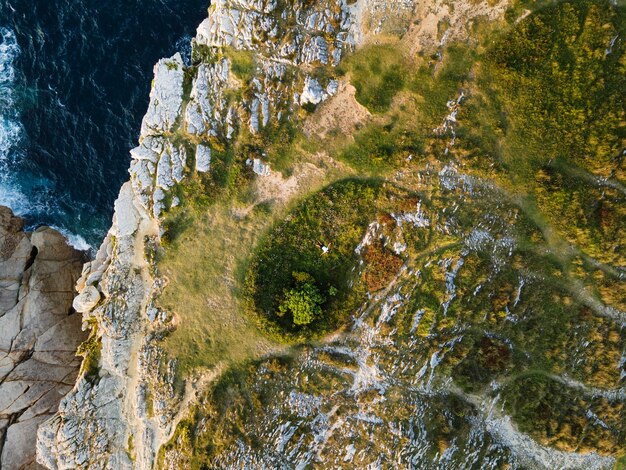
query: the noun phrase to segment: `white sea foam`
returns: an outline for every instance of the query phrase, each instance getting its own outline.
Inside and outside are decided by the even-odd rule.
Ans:
[[[26,197],[18,188],[13,179],[11,168],[16,164],[20,154],[16,149],[22,138],[22,129],[15,101],[15,93],[14,88],[16,77],[14,63],[20,52],[14,32],[8,28],[0,27],[0,204],[10,207],[18,214],[25,212],[29,202]]]
[[[68,244],[80,251],[89,251],[93,248],[82,236],[72,233],[65,229],[64,229],[54,225],[50,227],[54,229],[61,233],[66,239]]]

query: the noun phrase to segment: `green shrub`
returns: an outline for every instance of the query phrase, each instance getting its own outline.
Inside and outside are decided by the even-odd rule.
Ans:
[[[322,305],[326,299],[321,294],[318,288],[315,284],[312,276],[306,273],[298,273],[294,272],[293,276],[297,284],[294,288],[284,290],[284,298],[278,308],[277,315],[281,317],[287,315],[291,315],[294,325],[308,325],[321,316],[322,312]]]
[[[163,226],[164,228],[164,233],[162,238],[165,244],[170,244],[175,243],[180,236],[193,225],[193,218],[185,208],[175,208],[164,220]]]

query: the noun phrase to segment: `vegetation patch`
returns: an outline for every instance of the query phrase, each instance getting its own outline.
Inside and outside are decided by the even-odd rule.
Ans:
[[[247,84],[255,75],[256,65],[255,55],[254,51],[241,49],[236,49],[229,47],[224,49],[225,56],[230,60],[231,66],[231,70],[235,76]]]
[[[393,45],[370,45],[360,49],[343,63],[340,70],[349,73],[350,80],[356,89],[356,95],[357,101],[374,113],[383,113],[389,110],[395,95],[405,87],[405,81],[409,71],[406,58],[404,58],[398,48]]]
[[[626,110],[623,105],[623,97],[626,81],[623,41],[612,41],[626,32],[626,16],[607,1],[575,2],[569,1],[547,8],[521,22],[506,38],[498,42],[489,53],[486,65],[495,78],[492,84],[501,98],[503,110],[509,118],[511,148],[507,159],[524,159],[532,166],[541,166],[551,159],[561,158],[594,172],[609,172],[623,146],[626,135]]]
[[[425,139],[418,133],[408,128],[400,122],[398,118],[394,117],[386,124],[372,123],[366,126],[363,130],[356,134],[354,143],[343,150],[340,155],[342,159],[346,161],[357,170],[367,173],[380,173],[404,164],[410,156],[423,154]]]
[[[408,196],[404,191],[378,180],[345,180],[334,184],[306,199],[270,230],[258,247],[248,270],[247,288],[251,306],[266,329],[284,339],[292,340],[308,337],[315,337],[333,330],[345,322],[364,299],[367,287],[359,267],[360,258],[355,251],[365,234],[368,226],[381,213],[391,211]],[[307,321],[301,321],[293,306],[301,304]],[[377,264],[388,262],[397,267],[397,262],[388,260],[385,253],[375,259]],[[378,282],[370,273],[367,278],[372,283]]]
[[[81,369],[79,375],[83,375],[92,384],[97,382],[99,374],[101,354],[102,344],[101,338],[97,333],[98,329],[95,320],[90,320],[90,334],[86,341],[80,344],[75,355],[84,357],[81,365]]]
[[[243,310],[241,292],[235,287],[238,266],[252,253],[255,239],[271,221],[271,215],[254,211],[244,218],[237,217],[230,207],[229,190],[209,204],[194,196],[196,191],[201,191],[209,182],[198,176],[188,178],[180,190],[181,205],[169,211],[164,220],[166,249],[161,253],[158,263],[159,274],[164,276],[170,281],[159,298],[159,306],[169,312],[175,313],[180,320],[176,328],[163,341],[162,346],[170,356],[177,359],[179,364],[177,371],[181,375],[199,367],[214,367],[220,364],[237,362],[262,354],[272,348],[271,344],[255,326],[239,313]],[[245,192],[247,184],[238,189]]]
[[[619,265],[625,262],[622,240],[615,236],[624,226],[623,192],[602,183],[602,178],[613,178],[621,185],[626,176],[622,151],[626,143],[626,111],[623,100],[623,91],[626,87],[626,58],[623,38],[626,31],[626,10],[602,0],[588,1],[567,1],[542,8],[512,26],[511,30],[497,38],[480,58],[481,64],[468,99],[457,116],[459,143],[466,162],[484,174],[487,167],[502,188],[513,193],[527,195],[523,205],[544,226],[553,227],[568,242],[576,245],[598,260]]]
[[[383,241],[379,239],[363,249],[363,258],[365,265],[363,275],[368,292],[376,292],[386,287],[393,278],[399,271],[404,262],[402,258],[384,245]]]
[[[516,421],[521,431],[528,433],[545,445],[551,445],[563,450],[581,452],[599,451],[604,454],[615,454],[622,451],[625,434],[623,403],[618,401],[614,402],[598,396],[592,398],[589,394],[564,385],[541,373],[522,375],[504,388],[503,395],[506,410]]]
[[[467,46],[455,45],[446,49],[440,62],[430,61],[410,61],[404,57],[399,46],[382,46],[385,52],[381,53],[382,61],[389,50],[394,50],[395,61],[403,61],[401,87],[397,87],[395,93],[399,95],[394,106],[378,108],[380,114],[361,130],[355,134],[353,143],[338,149],[339,157],[361,172],[367,174],[380,174],[422,159],[428,152],[433,142],[438,139],[433,130],[442,123],[446,115],[450,112],[447,105],[450,100],[458,97],[469,75],[476,56]],[[346,68],[350,71],[350,79],[357,89],[359,73],[351,71],[352,63],[362,60],[375,60],[376,54],[366,48],[364,52],[358,52],[347,60]],[[363,79],[373,80],[370,74],[363,73]],[[362,100],[357,92],[357,100]],[[358,54],[365,54],[364,58]],[[371,93],[378,93],[374,89]]]

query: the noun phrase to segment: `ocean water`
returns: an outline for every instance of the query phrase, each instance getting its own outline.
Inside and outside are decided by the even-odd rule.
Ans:
[[[77,246],[96,248],[110,225],[114,202],[121,184],[128,178],[129,150],[136,145],[142,117],[147,107],[154,62],[179,50],[184,56],[190,53],[190,41],[198,24],[206,17],[209,0],[0,0],[0,204],[8,206],[27,219],[30,229],[43,224],[55,226],[65,232]]]

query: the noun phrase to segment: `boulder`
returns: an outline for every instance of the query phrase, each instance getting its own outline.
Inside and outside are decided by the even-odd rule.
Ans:
[[[73,303],[73,307],[77,312],[81,313],[85,313],[91,311],[98,303],[100,299],[100,293],[96,287],[89,285],[91,286],[86,286],[84,290],[74,299]]]
[[[211,148],[207,146],[201,144],[197,146],[196,153],[195,167],[197,172],[206,172],[210,169],[211,159]]]

